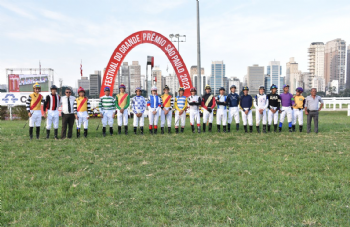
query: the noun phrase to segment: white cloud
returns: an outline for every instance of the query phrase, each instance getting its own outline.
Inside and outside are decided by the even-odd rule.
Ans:
[[[4,1],[0,1],[0,6],[1,6],[6,9],[11,11],[23,17],[30,19],[35,19],[36,17],[25,10],[23,10],[23,9],[12,4]]]

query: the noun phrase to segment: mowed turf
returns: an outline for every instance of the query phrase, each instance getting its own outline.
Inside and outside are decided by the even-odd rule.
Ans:
[[[242,124],[240,131],[223,134],[216,133],[216,123],[213,133],[192,134],[188,123],[184,134],[175,135],[174,130],[172,134],[150,136],[146,127],[144,136],[132,134],[132,120],[129,121],[130,134],[102,137],[101,127],[96,131],[98,119],[89,120],[89,138],[65,140],[45,140],[42,132],[40,140],[28,141],[28,126],[23,130],[24,121],[0,121],[2,164],[1,191],[2,204],[1,225],[6,226],[215,226],[350,226],[350,119],[345,112],[320,112],[320,134],[306,134],[306,122],[304,126],[304,132],[288,133],[286,122],[282,133],[257,134],[255,128],[252,134],[244,134]]]

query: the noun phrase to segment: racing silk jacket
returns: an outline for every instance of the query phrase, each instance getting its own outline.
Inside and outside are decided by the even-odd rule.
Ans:
[[[27,99],[26,102],[26,108],[27,112],[30,112],[32,110],[41,110],[41,104],[44,104],[44,99],[42,95],[40,94],[36,94],[35,92],[31,94],[30,94]]]
[[[190,110],[193,111],[198,111],[199,109],[200,104],[201,106],[201,98],[198,96],[197,95],[193,96],[192,95],[188,97],[188,103],[190,106]]]
[[[284,93],[280,95],[281,101],[281,105],[284,107],[292,107],[292,101],[293,95],[290,93]]]
[[[222,110],[226,109],[227,103],[226,104],[227,96],[222,95],[218,95],[220,96],[217,96],[216,101],[218,110],[219,109],[224,109]]]
[[[137,96],[133,97],[131,102],[133,111],[134,114],[141,113],[143,114],[145,112],[146,106],[146,101],[144,97],[142,96]]]
[[[161,108],[163,109],[165,107],[169,107],[169,111],[170,110],[172,109],[174,104],[174,100],[173,97],[168,94],[163,94],[161,97]],[[167,99],[169,95],[170,97],[170,98],[168,102],[164,104],[164,103]]]
[[[277,94],[273,94],[271,93],[267,95],[268,103],[269,101],[268,109],[272,109],[276,108],[276,110],[280,110],[280,106],[281,100],[280,96]]]
[[[91,108],[90,103],[87,97],[80,97],[79,95],[79,97],[75,99],[74,105],[73,106],[75,115],[78,112],[83,112],[87,111],[89,115],[91,112]]]
[[[241,109],[245,111],[245,110],[249,110],[249,112],[252,108],[253,104],[253,99],[251,95],[242,95],[240,98],[240,104],[239,102],[240,109]]]
[[[157,95],[150,95],[149,97],[149,101],[147,102],[148,110],[152,112],[155,111],[159,111],[161,107],[161,98]]]
[[[239,95],[235,93],[230,93],[227,97],[227,105],[230,107],[238,107],[240,99]]]
[[[269,102],[267,98],[267,95],[265,94],[258,94],[255,96],[255,100],[254,105],[257,110],[261,109],[264,110],[268,108]]]
[[[214,96],[210,93],[208,94],[206,94],[202,96],[201,106],[205,109],[208,110],[208,108],[214,109],[216,105],[216,100]]]
[[[106,110],[115,110],[116,106],[116,102],[114,98],[111,96],[103,96],[100,98],[99,107],[100,112],[104,112]]]
[[[47,110],[58,110],[59,106],[60,106],[61,98],[58,94],[53,95],[52,93],[48,95],[47,94],[43,108],[44,113]]]
[[[177,96],[175,99],[175,109],[178,111],[184,110],[185,111],[188,105],[187,99],[186,96]]]
[[[124,93],[120,93],[116,95],[115,104],[116,102],[116,109],[120,110],[123,109],[127,109],[130,105],[130,96],[128,94]],[[124,99],[124,97],[126,94],[127,96]]]
[[[298,110],[304,109],[305,105],[305,103],[306,99],[302,96],[301,95],[299,96],[294,95],[292,99],[293,108],[296,109],[300,109]]]

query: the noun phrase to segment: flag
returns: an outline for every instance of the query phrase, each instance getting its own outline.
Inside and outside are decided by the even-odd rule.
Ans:
[[[83,75],[83,71],[82,64],[82,60],[81,63],[80,68],[81,78]]]
[[[41,76],[41,62],[39,60],[39,73]]]

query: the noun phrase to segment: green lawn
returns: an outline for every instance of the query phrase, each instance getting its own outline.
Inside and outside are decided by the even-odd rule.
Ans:
[[[0,135],[2,159],[1,193],[2,207],[1,222],[2,226],[174,226],[350,226],[350,117],[346,117],[346,112],[321,112],[319,134],[306,134],[306,123],[303,133],[287,133],[287,123],[282,133],[257,134],[255,128],[253,134],[244,134],[242,125],[240,132],[216,134],[216,123],[213,133],[191,134],[189,123],[184,134],[170,134],[150,136],[147,129],[145,136],[131,134],[132,126],[128,136],[122,135],[102,137],[101,130],[96,131],[98,119],[90,120],[88,138],[65,140],[45,140],[43,132],[40,140],[28,141],[28,126],[23,130],[24,121],[0,121]]]

